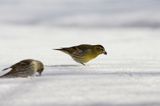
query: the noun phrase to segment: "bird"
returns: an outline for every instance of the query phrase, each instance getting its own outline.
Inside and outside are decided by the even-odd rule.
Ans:
[[[56,49],[52,49],[55,50],[61,51],[71,56],[73,60],[74,60],[79,63],[83,65],[93,59],[97,57],[98,55],[103,54],[107,55],[107,53],[104,47],[103,46],[98,44],[98,45],[85,44],[81,44],[81,45],[69,47],[67,47]]]
[[[5,77],[10,78],[23,77],[27,77],[35,75],[35,74],[37,71],[40,77],[44,69],[44,66],[42,62],[37,60],[31,59],[26,59],[24,60],[23,60],[9,67],[2,70],[3,71],[10,69],[11,70],[7,73],[1,76],[0,77],[3,78],[7,78]]]

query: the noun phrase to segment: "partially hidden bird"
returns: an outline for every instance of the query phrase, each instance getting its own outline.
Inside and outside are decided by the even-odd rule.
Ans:
[[[107,55],[107,53],[105,49],[102,45],[95,45],[85,44],[81,44],[81,45],[69,47],[66,47],[58,49],[52,49],[55,50],[61,51],[71,56],[73,60],[74,60],[79,63],[83,65],[93,59],[97,57],[98,55],[103,54]]]
[[[24,60],[23,60],[9,67],[2,70],[3,71],[10,69],[10,71],[5,74],[1,76],[0,77],[1,78],[7,78],[5,77],[10,78],[23,77],[27,77],[35,75],[37,72],[39,75],[40,76],[44,69],[44,67],[43,63],[37,60],[31,59],[26,59]]]

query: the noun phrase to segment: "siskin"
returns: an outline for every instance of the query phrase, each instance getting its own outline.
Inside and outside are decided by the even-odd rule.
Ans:
[[[1,77],[5,78],[4,77],[12,78],[17,77],[25,77],[32,76],[37,72],[38,72],[40,76],[42,72],[44,68],[44,67],[43,63],[37,60],[29,59],[25,59],[27,60],[23,60],[15,64],[10,67],[4,69],[1,71],[4,71],[8,69],[11,69],[9,72],[1,76]]]
[[[62,48],[58,49],[54,49],[54,50],[58,50],[63,52],[71,56],[73,59],[74,60],[77,62],[83,64],[81,65],[86,65],[83,63],[86,63],[93,59],[97,57],[98,55],[103,54],[107,55],[107,52],[106,52],[104,47],[101,45],[95,45],[84,44],[80,45],[71,47]]]

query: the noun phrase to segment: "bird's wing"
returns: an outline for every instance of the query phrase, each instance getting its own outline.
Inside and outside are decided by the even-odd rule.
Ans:
[[[63,52],[72,56],[73,55],[82,56],[88,52],[91,51],[90,49],[92,45],[85,44],[81,44],[83,45],[69,47],[59,49],[55,49],[53,50],[58,50]]]
[[[3,71],[5,71],[9,69],[13,69],[20,66],[21,67],[25,66],[29,64],[29,62],[24,61],[20,61],[22,62],[19,62],[13,65],[2,70]]]
[[[28,66],[29,64],[30,66],[30,61],[24,60],[22,61],[21,61],[11,66],[11,68],[14,68],[12,69],[17,68],[23,68]]]
[[[20,73],[24,73],[28,68],[29,70],[29,64],[31,64],[27,61],[22,61],[20,62],[15,64],[10,67],[11,70],[5,74],[0,77],[15,77],[19,75]],[[6,68],[6,70],[8,69],[10,68]]]
[[[74,52],[73,51],[72,55],[77,57],[82,58],[92,50],[90,49],[83,49],[79,48]]]

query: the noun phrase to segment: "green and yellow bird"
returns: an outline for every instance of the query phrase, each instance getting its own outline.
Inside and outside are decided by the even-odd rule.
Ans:
[[[77,62],[83,64],[81,65],[86,65],[83,63],[86,63],[93,59],[97,57],[98,55],[103,54],[107,55],[107,52],[106,52],[104,47],[101,45],[95,45],[85,44],[81,44],[81,45],[69,47],[62,48],[58,49],[54,49],[54,50],[58,50],[63,52],[71,56],[73,59],[74,60]]]

